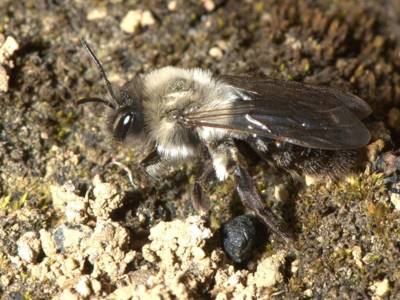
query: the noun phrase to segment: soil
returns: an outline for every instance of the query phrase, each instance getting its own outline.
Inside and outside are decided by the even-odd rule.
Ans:
[[[329,299],[400,298],[400,212],[385,182],[385,174],[373,171],[374,162],[379,154],[391,148],[398,148],[400,125],[400,7],[397,0],[344,1],[318,0],[295,1],[219,0],[124,1],[120,0],[97,1],[1,0],[0,5],[0,254],[0,294],[3,299],[131,299],[174,299],[228,299],[232,298]],[[211,203],[211,216],[198,217],[189,200],[193,173],[190,165],[167,170],[162,180],[156,182],[144,175],[138,165],[140,154],[113,141],[103,130],[107,121],[104,106],[93,104],[77,107],[76,99],[107,94],[98,72],[80,45],[80,38],[87,40],[101,61],[113,85],[119,86],[136,75],[167,65],[208,68],[215,74],[243,74],[324,85],[350,91],[367,101],[373,109],[373,114],[365,121],[373,136],[366,158],[359,170],[336,182],[300,185],[260,164],[250,163],[250,170],[261,191],[267,206],[286,220],[295,236],[294,246],[290,248],[271,234],[265,243],[258,247],[247,264],[238,267],[222,252],[219,229],[224,222],[244,212],[235,193],[232,179],[222,183],[210,181],[208,189]],[[278,188],[285,197],[276,197]],[[127,170],[131,171],[133,186],[130,181]]]

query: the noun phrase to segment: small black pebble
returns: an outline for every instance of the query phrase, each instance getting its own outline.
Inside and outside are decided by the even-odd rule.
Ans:
[[[223,225],[222,230],[223,247],[226,254],[236,263],[241,264],[245,262],[250,258],[253,249],[256,243],[256,221],[254,216],[250,215],[241,215],[227,222]]]

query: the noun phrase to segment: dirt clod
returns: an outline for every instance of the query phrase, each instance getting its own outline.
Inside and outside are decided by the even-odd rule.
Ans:
[[[6,37],[0,33],[0,92],[8,92],[9,75],[8,70],[10,70],[14,67],[14,63],[12,59],[13,54],[19,49],[19,45],[15,38],[11,36]]]
[[[41,249],[41,245],[39,237],[37,233],[35,232],[26,232],[17,242],[18,251],[18,255],[26,262],[35,264],[40,253]]]

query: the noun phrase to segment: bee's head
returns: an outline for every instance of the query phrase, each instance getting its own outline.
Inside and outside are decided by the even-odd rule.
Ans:
[[[86,42],[82,40],[82,44],[98,68],[104,80],[111,99],[105,99],[94,97],[84,98],[77,101],[78,105],[90,102],[102,103],[111,109],[108,119],[108,128],[114,138],[120,141],[124,141],[129,137],[135,138],[142,134],[144,126],[141,101],[141,80],[138,78],[128,82],[124,86],[119,92],[117,97],[108,78],[100,62]]]
[[[124,141],[128,138],[138,138],[143,133],[144,125],[142,106],[141,83],[140,79],[134,79],[134,80],[127,82],[121,90],[119,94],[119,104],[116,108],[112,109],[108,117],[108,128],[114,138],[120,141]]]

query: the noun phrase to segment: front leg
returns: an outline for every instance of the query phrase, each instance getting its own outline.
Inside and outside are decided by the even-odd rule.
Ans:
[[[145,173],[149,175],[153,178],[157,178],[157,173],[162,167],[162,159],[156,149],[154,149],[140,162],[140,166],[144,171]]]
[[[202,145],[202,150],[201,160],[197,162],[194,177],[195,179],[191,195],[191,201],[193,208],[197,211],[204,212],[208,212],[210,207],[210,203],[204,196],[203,190],[205,185],[205,183],[210,176],[213,171],[212,161],[210,155],[208,148]]]
[[[141,169],[143,170],[145,174],[147,174],[153,177],[152,174],[153,172],[154,174],[154,170],[159,169],[160,163],[161,163],[161,159],[157,152],[157,151],[154,150],[148,154],[139,164]],[[127,173],[128,179],[133,188],[137,188],[138,186],[134,182],[132,172],[127,166],[117,161],[114,160],[110,163],[117,166],[123,170]]]
[[[203,188],[207,179],[208,179],[213,171],[213,167],[210,160],[200,163],[196,171],[195,175],[195,181],[193,187],[191,196],[191,200],[193,207],[196,211],[208,212],[210,207],[209,200],[204,197]]]
[[[209,209],[209,202],[204,198],[203,191],[203,187],[205,182],[209,177],[212,171],[213,171],[211,161],[208,154],[207,149],[204,149],[205,152],[203,156],[207,159],[205,162],[202,161],[196,165],[195,180],[191,195],[191,200],[193,207],[196,211],[200,211],[207,212]],[[140,165],[147,174],[154,178],[157,176],[157,172],[163,167],[163,160],[156,149],[153,149],[140,163]]]

